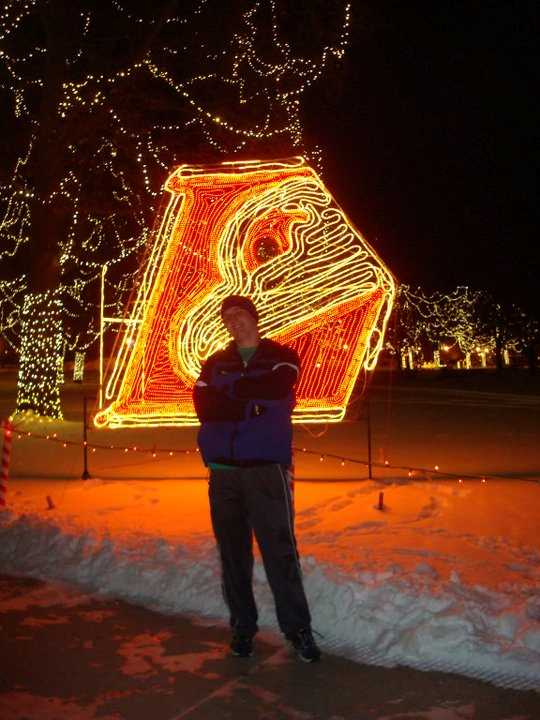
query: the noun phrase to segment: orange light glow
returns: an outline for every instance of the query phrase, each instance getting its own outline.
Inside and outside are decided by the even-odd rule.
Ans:
[[[192,403],[192,388],[204,359],[230,341],[220,317],[220,302],[231,293],[251,296],[259,311],[261,334],[295,348],[301,357],[302,368],[293,420],[304,422],[341,421],[360,368],[374,369],[395,294],[394,278],[334,201],[314,171],[299,157],[275,162],[248,161],[212,166],[180,166],[167,180],[168,201],[138,295],[105,390],[105,406],[94,418],[97,427],[194,425],[198,423]]]

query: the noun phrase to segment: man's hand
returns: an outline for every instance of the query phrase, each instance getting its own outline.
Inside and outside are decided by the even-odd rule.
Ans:
[[[291,391],[297,379],[297,372],[295,368],[288,364],[282,364],[270,372],[256,376],[242,377],[234,383],[233,390],[236,397],[243,399],[277,400],[286,397]]]
[[[198,418],[201,422],[222,421],[231,421],[231,422],[243,420],[245,416],[246,400],[231,397],[223,391],[208,385],[200,385],[199,383],[195,386],[194,393],[194,403]]]

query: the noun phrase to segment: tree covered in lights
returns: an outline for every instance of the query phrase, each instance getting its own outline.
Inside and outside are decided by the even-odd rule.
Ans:
[[[516,307],[514,316],[519,329],[516,334],[517,338],[515,343],[516,349],[526,354],[529,369],[532,374],[536,374],[538,365],[538,358],[537,354],[540,347],[540,321],[538,317],[524,311],[520,308]]]
[[[415,354],[420,351],[421,345],[424,335],[424,329],[417,308],[410,295],[410,286],[401,284],[398,289],[391,318],[386,332],[386,349],[399,358],[399,367],[406,366],[412,369]]]
[[[480,318],[479,309],[482,298],[482,292],[478,290],[472,290],[466,286],[460,286],[447,293],[438,291],[428,294],[421,291],[416,292],[409,288],[404,288],[404,294],[407,303],[415,309],[420,327],[433,350],[440,352],[441,345],[447,348],[446,352],[454,347],[465,356],[467,365],[470,360],[470,355],[475,352],[477,347],[491,347],[491,336],[485,333]]]
[[[157,0],[153,4],[123,0],[97,4],[88,0],[6,0],[0,15],[0,97],[4,110],[0,128],[5,142],[0,173],[0,329],[6,341],[20,353],[17,410],[28,408],[40,414],[60,417],[59,372],[66,352],[85,351],[96,341],[101,268],[108,263],[107,314],[120,315],[125,305],[162,196],[161,183],[175,163],[221,160],[225,155],[305,155],[317,165],[320,161],[318,149],[304,145],[301,120],[301,99],[306,90],[338,65],[348,42],[349,4],[327,0],[248,0],[223,3],[216,0]]]
[[[445,355],[463,359],[465,367],[471,367],[471,357],[475,355],[485,358],[489,355],[493,355],[496,367],[501,370],[505,364],[504,355],[510,351],[521,353],[525,356],[531,372],[535,372],[537,347],[540,342],[540,324],[535,316],[514,303],[497,298],[489,291],[460,286],[448,292],[437,291],[428,293],[420,287],[414,288],[405,284],[400,286],[387,334],[387,348],[401,358],[400,366],[410,369],[438,354],[442,362]]]
[[[537,316],[524,307],[513,302],[500,302],[490,295],[486,294],[482,308],[482,320],[486,334],[490,334],[493,338],[496,365],[500,369],[503,365],[503,355],[505,348],[521,354],[525,359],[531,374],[535,374],[537,367],[537,355],[540,344],[540,322]]]

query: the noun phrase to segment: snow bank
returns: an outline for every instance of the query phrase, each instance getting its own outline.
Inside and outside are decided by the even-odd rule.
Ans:
[[[540,690],[540,589],[538,583],[507,582],[495,589],[463,582],[456,568],[444,579],[434,562],[416,557],[412,568],[391,561],[383,568],[374,563],[330,563],[316,556],[314,539],[302,561],[306,587],[317,630],[322,633],[321,646],[326,650],[355,660],[390,667],[401,663],[415,668],[456,672],[510,687]],[[93,528],[50,513],[34,512],[19,514],[7,511],[0,514],[0,572],[66,581],[95,592],[119,597],[160,611],[226,619],[226,611],[221,598],[218,560],[213,540],[207,531],[186,538],[134,528],[114,533],[98,523]],[[259,559],[255,567],[255,589],[262,627],[276,629],[272,600]],[[538,569],[538,558],[529,555],[528,574]],[[316,507],[303,511],[313,519],[318,511]],[[518,577],[523,577],[524,559],[520,558]]]

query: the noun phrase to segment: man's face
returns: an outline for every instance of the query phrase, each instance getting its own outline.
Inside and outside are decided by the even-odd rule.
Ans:
[[[258,330],[258,324],[254,317],[249,312],[242,308],[233,306],[227,309],[223,314],[223,322],[228,332],[236,342],[242,342],[252,338],[256,338]]]

